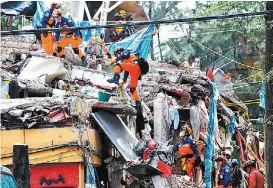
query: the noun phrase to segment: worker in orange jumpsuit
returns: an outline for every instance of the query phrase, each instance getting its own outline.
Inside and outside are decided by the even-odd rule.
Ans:
[[[64,48],[69,45],[71,45],[75,54],[77,54],[82,61],[82,66],[86,66],[87,64],[86,60],[86,56],[84,52],[80,50],[79,49],[79,45],[82,44],[82,39],[81,39],[79,30],[71,31],[67,30],[65,31],[60,31],[62,32],[57,31],[55,35],[55,38],[58,56],[60,57],[64,57]],[[58,28],[64,28],[75,27],[75,23],[74,22],[71,18],[67,18],[63,17],[61,11],[57,9],[53,13],[54,18],[56,19],[56,23],[55,27]]]
[[[193,168],[196,160],[198,156],[198,149],[197,145],[194,140],[190,138],[190,136],[192,133],[192,129],[188,127],[183,127],[181,133],[180,131],[180,136],[182,139],[182,140],[175,144],[173,148],[174,153],[175,152],[179,151],[178,152],[181,157],[181,174],[183,175],[187,175],[190,177],[194,176],[193,175]]]
[[[111,65],[120,61],[121,61],[121,64],[128,63],[134,63],[138,59],[135,55],[130,53],[129,51],[123,49],[123,48],[119,48],[115,50],[114,55],[115,56],[111,61]],[[118,85],[119,84],[120,74],[122,72],[122,68],[121,70],[120,65],[116,64],[113,69],[114,73],[114,77],[112,79],[106,80],[110,83],[114,83]],[[125,71],[123,80],[121,84],[122,85],[124,85],[126,82],[129,75],[129,72]]]
[[[248,182],[247,180],[248,186],[250,188],[264,188],[265,186],[265,179],[264,177],[256,168],[255,162],[251,160],[244,162],[244,170],[245,170],[248,175],[249,173]]]
[[[51,6],[51,8],[45,12],[42,18],[41,23],[41,28],[45,28],[50,29],[54,27],[55,25],[55,21],[52,14],[53,14],[53,11],[60,8],[61,6],[60,4],[56,2],[52,2],[50,6]],[[53,48],[54,40],[52,33],[47,33],[49,32],[44,31],[41,35],[42,44],[45,51],[47,53],[52,55],[54,50]]]

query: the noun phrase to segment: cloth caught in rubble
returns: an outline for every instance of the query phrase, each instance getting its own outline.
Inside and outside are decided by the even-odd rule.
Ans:
[[[208,118],[209,118],[207,109],[204,101],[203,100],[199,100],[198,103],[198,107],[201,109],[203,117],[203,127],[200,128],[205,128],[205,130],[208,126]]]
[[[203,128],[203,117],[202,110],[195,105],[191,107],[190,108],[190,121],[192,126],[193,134],[195,140],[199,140],[201,127]]]
[[[179,115],[178,111],[175,107],[171,105],[169,109],[169,113],[170,117],[173,122],[174,129],[176,130],[178,128],[179,122]]]

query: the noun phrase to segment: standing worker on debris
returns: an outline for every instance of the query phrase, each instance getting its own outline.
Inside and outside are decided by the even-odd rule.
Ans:
[[[249,160],[244,163],[244,170],[245,170],[248,175],[249,173],[248,182],[247,180],[248,186],[250,188],[264,188],[265,179],[264,177],[256,168],[255,162],[251,160]]]
[[[87,65],[85,53],[80,50],[79,49],[79,45],[83,44],[82,43],[82,39],[81,39],[79,30],[71,31],[69,30],[65,30],[67,31],[57,31],[55,35],[55,39],[58,57],[64,57],[64,48],[69,45],[71,45],[75,54],[77,54],[82,61],[82,65],[85,66]],[[66,18],[62,16],[62,12],[60,10],[56,9],[53,13],[54,18],[56,19],[56,23],[55,27],[58,28],[64,28],[75,27],[75,25],[74,21],[70,18]]]
[[[216,160],[219,167],[220,168],[218,176],[218,186],[215,187],[217,188],[232,188],[232,183],[231,170],[228,164],[227,165],[227,160],[224,156],[220,155],[222,156],[219,156]]]
[[[193,168],[196,160],[198,156],[198,152],[197,145],[194,140],[190,138],[190,135],[193,133],[191,128],[187,127],[183,127],[182,131],[180,132],[180,136],[182,139],[182,140],[175,144],[173,148],[173,151],[176,152],[178,151],[180,156],[181,156],[181,167],[182,169],[181,174],[183,175],[187,175],[190,177],[194,176],[193,175]]]
[[[240,167],[239,169],[239,164],[237,159],[233,159],[231,164],[232,168],[232,187],[235,188],[244,188],[243,176],[243,172],[242,171]]]
[[[61,7],[60,3],[54,2],[52,2],[50,6],[51,6],[49,10],[45,11],[45,12],[42,18],[41,22],[42,28],[46,28],[49,29],[54,27],[55,25],[55,21],[52,14],[53,14],[54,10],[58,9]],[[47,53],[52,55],[54,50],[53,48],[54,40],[52,33],[47,33],[49,32],[44,31],[41,35],[42,44],[45,51]]]

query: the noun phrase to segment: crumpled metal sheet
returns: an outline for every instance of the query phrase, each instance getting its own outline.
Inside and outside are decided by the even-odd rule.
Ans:
[[[129,129],[124,123],[118,116],[105,111],[97,111],[99,112],[92,113],[92,115],[97,122],[119,151],[126,161],[132,161],[136,159],[137,157],[133,150],[133,146],[137,144],[138,142],[137,138],[133,135]]]

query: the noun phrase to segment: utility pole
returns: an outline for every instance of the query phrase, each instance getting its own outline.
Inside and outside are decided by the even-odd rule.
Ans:
[[[13,149],[13,174],[15,179],[18,186],[18,188],[30,188],[30,169],[29,164],[28,149],[28,145],[22,144],[14,144]]]
[[[273,16],[272,14],[270,15],[266,15],[265,17],[266,31],[266,41],[265,46],[266,52],[264,69],[265,79],[265,97],[266,101],[265,112],[265,144],[266,166],[266,180],[267,186],[268,188],[272,188],[273,186],[273,131],[273,78],[272,74],[273,70]],[[266,10],[273,10],[273,1],[267,1],[266,4]],[[267,73],[271,72],[271,74]]]

